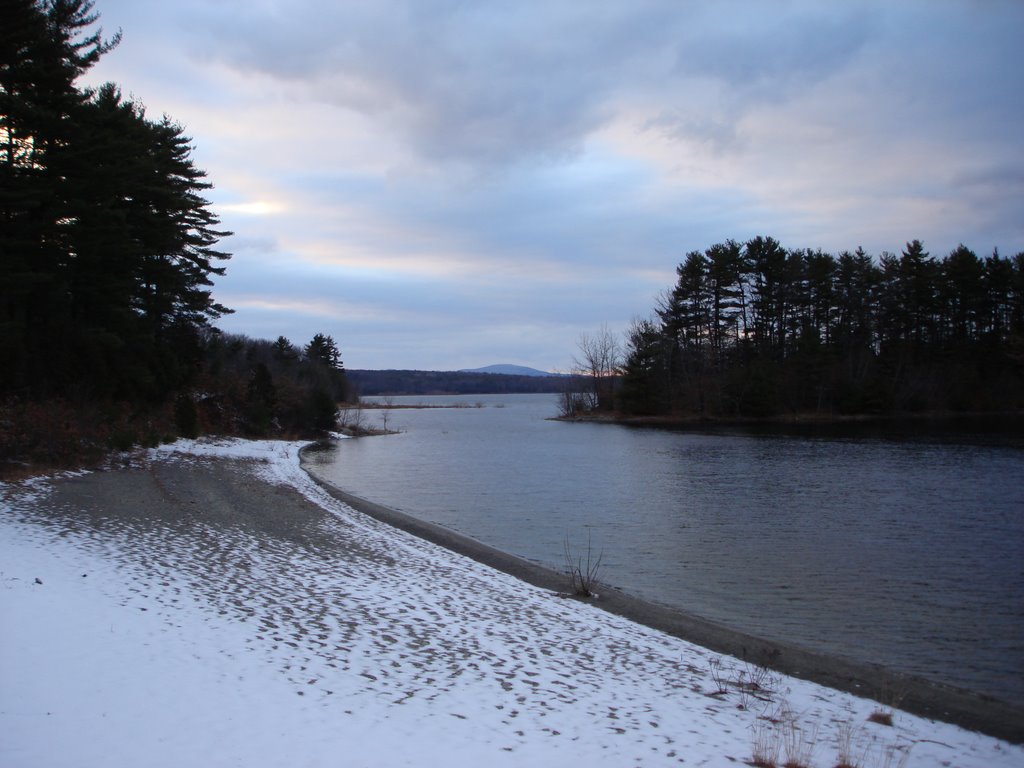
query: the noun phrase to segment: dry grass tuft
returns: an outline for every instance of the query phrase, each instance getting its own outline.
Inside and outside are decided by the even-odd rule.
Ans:
[[[885,726],[893,727],[893,711],[879,709],[871,713],[867,719],[870,722]]]

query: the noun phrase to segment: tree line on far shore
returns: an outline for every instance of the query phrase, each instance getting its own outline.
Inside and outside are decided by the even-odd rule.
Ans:
[[[120,34],[104,39],[91,0],[7,0],[0,28],[0,359],[0,468],[25,461],[56,465],[69,464],[107,450],[205,432],[306,435],[333,426],[336,403],[352,396],[337,347],[330,335],[318,334],[301,349],[284,339],[271,342],[221,334],[212,323],[231,311],[212,299],[212,283],[230,255],[217,247],[226,235],[204,195],[211,185],[193,162],[191,141],[171,118],[150,119],[139,100],[124,98],[114,83],[95,89],[77,87],[77,80],[120,42]]]
[[[348,369],[346,373],[351,384],[361,396],[393,395],[408,396],[545,393],[559,393],[565,389],[569,380],[576,382],[576,378],[564,376],[539,376],[466,371],[384,370],[364,370]]]
[[[984,259],[962,244],[941,259],[930,255],[919,240],[910,241],[899,255],[883,251],[876,259],[860,249],[835,255],[812,249],[787,249],[771,237],[758,237],[742,244],[732,240],[688,253],[676,270],[677,282],[660,297],[650,319],[636,320],[628,330],[615,377],[594,377],[598,409],[618,409],[628,414],[735,418],[806,414],[822,416],[963,411],[1012,411],[1024,408],[1024,251],[1008,258],[995,251]],[[596,350],[608,347],[606,333],[582,344],[586,371],[595,371]]]

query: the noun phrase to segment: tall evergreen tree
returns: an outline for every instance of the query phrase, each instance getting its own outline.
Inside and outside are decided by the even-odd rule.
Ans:
[[[97,19],[88,0],[5,0],[0,25],[0,262],[0,348],[6,363],[0,376],[0,391],[10,392],[45,383],[48,340],[59,338],[68,324],[66,270],[69,255],[59,227],[66,218],[67,181],[51,163],[51,152],[75,139],[74,117],[89,96],[75,88],[75,80],[118,43],[119,36],[104,42],[101,32],[87,33]]]
[[[754,342],[759,355],[779,360],[784,356],[787,328],[789,280],[786,251],[774,238],[758,236],[745,245],[746,258],[751,271]]]
[[[938,312],[938,266],[918,239],[908,243],[901,256],[898,269],[898,297],[906,313],[906,334],[915,353],[919,355],[930,341],[934,340],[937,332],[936,325],[936,316]]]
[[[76,88],[75,80],[118,43],[119,35],[106,42],[101,31],[90,32],[98,18],[90,0],[6,0],[0,47],[0,190],[0,285],[3,297],[0,323],[7,360],[0,392],[28,396],[160,398],[188,380],[202,329],[227,310],[211,299],[211,277],[224,272],[215,263],[228,257],[214,247],[223,235],[202,193],[210,186],[192,163],[190,141],[169,118],[150,122],[139,104],[123,101],[116,87],[108,84],[95,92]]]
[[[745,308],[744,283],[745,265],[741,247],[736,241],[730,240],[725,243],[713,245],[705,251],[708,290],[710,294],[710,316],[709,334],[715,365],[723,364],[726,351],[739,340],[741,321]]]
[[[1006,340],[1013,326],[1014,282],[1014,268],[1012,259],[1002,258],[996,249],[985,261],[983,279],[985,294],[985,309],[988,316],[984,326],[990,343],[998,343]]]
[[[711,309],[712,298],[708,283],[708,260],[701,251],[691,251],[676,269],[677,282],[657,311],[662,323],[662,331],[666,336],[669,353],[668,369],[670,394],[677,403],[686,403],[687,408],[703,414],[705,406],[704,377],[709,362]]]
[[[336,343],[332,337],[318,332],[305,347],[305,352],[307,359],[319,362],[331,369],[343,370],[344,366],[341,360],[341,355]]]
[[[984,281],[985,265],[974,252],[961,244],[941,264],[942,282],[938,289],[942,307],[944,336],[948,336],[947,348],[961,348],[980,339],[982,324],[987,320],[985,309],[986,293]]]
[[[669,391],[669,366],[668,341],[653,321],[647,319],[635,321],[626,334],[625,359],[622,372],[623,384],[620,395],[623,409],[630,413],[645,415],[661,413],[670,408]]]

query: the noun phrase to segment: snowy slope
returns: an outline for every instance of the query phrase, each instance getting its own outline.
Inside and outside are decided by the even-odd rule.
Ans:
[[[272,507],[295,488],[325,512],[314,534],[258,535],[245,525],[206,522],[201,509],[190,520],[148,522],[144,509],[123,523],[56,505],[58,480],[0,487],[0,765],[16,767],[207,766],[586,766],[741,765],[757,751],[809,765],[833,767],[844,751],[861,766],[1024,766],[1024,748],[896,711],[892,728],[867,721],[879,705],[795,679],[768,677],[755,697],[738,684],[757,671],[669,636],[541,590],[362,516],[327,495],[300,469],[296,443],[186,441],[148,455],[151,475],[184,463],[206,473],[219,466]]]

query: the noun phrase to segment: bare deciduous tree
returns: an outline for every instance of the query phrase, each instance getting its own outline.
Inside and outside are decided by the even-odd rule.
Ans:
[[[622,349],[618,338],[610,331],[606,325],[602,325],[599,331],[592,336],[585,333],[581,335],[578,344],[579,357],[573,359],[575,372],[591,379],[592,391],[587,393],[590,400],[589,404],[590,410],[610,410],[613,406],[615,377],[619,373],[622,363]]]

